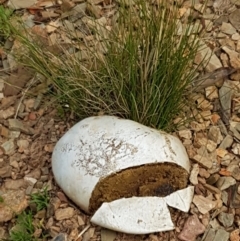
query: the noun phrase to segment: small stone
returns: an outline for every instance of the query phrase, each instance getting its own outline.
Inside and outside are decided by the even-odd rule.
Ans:
[[[238,181],[240,181],[240,167],[236,165],[233,170],[232,173],[232,177],[236,179]]]
[[[238,143],[234,143],[232,147],[232,152],[237,155],[240,155],[240,144]]]
[[[193,167],[191,171],[189,179],[190,181],[193,185],[197,185],[198,183],[198,178],[197,178],[199,171],[199,165],[197,164],[193,164]]]
[[[7,119],[14,116],[15,112],[15,108],[11,106],[10,108],[9,106],[9,108],[5,110],[1,110],[0,113],[0,119]]]
[[[216,86],[208,86],[210,87],[206,87],[205,90],[205,94],[207,99],[211,101],[218,98],[218,90]]]
[[[5,155],[9,155],[13,154],[16,148],[14,141],[14,140],[11,139],[11,140],[4,142],[0,147],[3,151]]]
[[[30,177],[26,177],[25,175],[24,179],[26,182],[26,184],[27,182],[29,186],[34,186],[37,181],[37,179]]]
[[[26,184],[24,180],[22,179],[13,180],[11,179],[7,179],[4,184],[5,188],[9,190],[19,190],[21,188],[26,186]]]
[[[220,143],[223,139],[221,132],[219,128],[220,127],[215,126],[211,126],[209,130],[208,135],[209,139],[213,141],[218,144],[220,144]]]
[[[227,53],[230,59],[230,63],[231,67],[236,68],[234,69],[239,69],[240,67],[240,61],[239,56],[238,58],[239,53],[233,50],[232,50],[225,46],[222,46],[222,50]]]
[[[29,173],[24,176],[26,177],[30,177],[38,180],[41,176],[41,170],[37,168],[38,169],[35,169]]]
[[[233,25],[229,23],[223,22],[221,28],[220,29],[223,33],[231,35],[236,33],[236,29],[232,26]]]
[[[2,178],[7,177],[11,177],[12,167],[8,165],[9,166],[0,167],[0,177]]]
[[[80,226],[86,225],[85,224],[84,219],[82,218],[83,217],[78,215],[77,218],[79,227]]]
[[[215,229],[210,228],[204,233],[204,237],[206,238],[202,239],[202,241],[212,241],[214,239],[215,235]]]
[[[9,137],[9,131],[6,127],[2,126],[0,128],[1,132],[0,130],[0,135],[7,138]]]
[[[57,209],[55,212],[55,216],[56,220],[59,220],[57,221],[62,220],[72,218],[74,214],[74,209],[70,207],[66,208],[60,209]]]
[[[222,158],[225,157],[228,153],[228,151],[224,149],[219,148],[217,149],[216,150],[217,157],[218,156]]]
[[[238,33],[234,33],[232,36],[232,40],[234,40],[235,41],[240,40],[240,34]]]
[[[221,194],[221,191],[217,188],[213,186],[206,183],[204,183],[203,186],[211,192],[215,194]]]
[[[240,29],[240,9],[237,9],[229,15],[229,19],[231,23],[236,29]]]
[[[25,123],[16,119],[9,119],[8,121],[9,125],[9,129],[15,131],[20,131],[24,133],[29,135],[33,135],[34,134],[34,130]]]
[[[235,184],[236,184],[236,180],[232,177],[220,177],[216,183],[216,185],[220,190],[224,190]]]
[[[240,241],[240,230],[238,229],[236,229],[230,233],[230,241]]]
[[[232,225],[234,221],[234,215],[232,213],[228,213],[222,212],[218,215],[218,220],[222,223],[225,228],[227,228],[231,226],[232,226]]]
[[[179,136],[179,137],[187,139],[191,139],[192,138],[192,134],[190,130],[181,130],[178,132]]]
[[[198,154],[194,156],[193,159],[195,161],[202,166],[206,168],[211,168],[212,166],[212,161],[209,159],[205,157]]]
[[[26,150],[29,146],[29,142],[26,140],[18,140],[17,143],[18,148],[19,146],[18,152],[23,153],[25,149]]]
[[[199,176],[200,176],[204,178],[209,178],[210,176],[209,172],[207,170],[203,168],[199,168]]]
[[[198,215],[191,215],[187,220],[184,225],[184,227],[180,234],[179,233],[178,238],[184,241],[195,241],[198,235],[203,234],[205,230],[205,226],[200,222],[197,216]]]
[[[228,241],[229,239],[229,233],[222,229],[218,229],[214,238],[213,241]]]
[[[225,135],[225,137],[221,143],[219,147],[219,148],[224,149],[230,148],[233,142],[233,137],[232,136],[228,134],[226,137]]]
[[[200,195],[194,195],[193,202],[197,207],[200,213],[205,214],[209,212],[210,210],[214,209],[216,205],[216,201],[213,201]]]
[[[10,220],[11,220],[14,215],[19,214],[28,206],[28,202],[24,191],[20,190],[9,190],[1,194],[3,200],[2,204],[0,201],[0,222],[6,222]]]

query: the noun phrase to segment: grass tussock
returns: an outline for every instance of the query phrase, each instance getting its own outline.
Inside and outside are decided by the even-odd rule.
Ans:
[[[193,66],[194,59],[199,49],[200,42],[197,33],[201,25],[186,21],[182,24],[179,15],[178,6],[170,4],[168,0],[164,0],[156,6],[144,0],[135,0],[135,4],[127,6],[119,3],[118,14],[112,18],[112,23],[110,27],[106,25],[103,18],[95,20],[90,17],[85,16],[82,21],[88,26],[90,35],[95,37],[90,41],[76,37],[77,33],[74,30],[59,28],[71,41],[66,44],[59,43],[48,47],[42,45],[27,28],[20,31],[8,22],[4,25],[11,29],[11,35],[20,43],[22,50],[14,56],[18,61],[34,70],[43,76],[54,86],[54,90],[59,100],[66,102],[75,113],[79,119],[100,113],[127,118],[155,128],[171,131],[174,127],[173,120],[177,117],[181,116],[185,103],[186,88],[191,84],[199,66]]]

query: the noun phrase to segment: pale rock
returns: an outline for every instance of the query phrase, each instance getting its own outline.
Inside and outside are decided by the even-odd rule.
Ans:
[[[7,177],[11,177],[12,167],[8,165],[6,166],[0,167],[0,177],[2,178]]]
[[[229,239],[229,233],[226,231],[222,229],[218,229],[214,238],[213,241],[228,241]]]
[[[233,137],[232,136],[228,134],[226,137],[225,135],[225,137],[221,143],[219,147],[219,148],[224,149],[230,148],[233,142]]]
[[[2,193],[1,196],[3,200],[2,204],[0,201],[0,222],[6,222],[12,219],[16,214],[20,214],[28,205],[28,203],[27,199],[23,190],[9,190],[7,191]]]
[[[239,53],[233,50],[232,50],[225,46],[222,47],[222,48],[228,55],[230,59],[230,63],[231,67],[236,68],[234,69],[239,69],[240,67],[240,61],[239,56],[238,58]]]
[[[213,141],[218,144],[220,144],[223,139],[221,132],[219,127],[215,126],[211,126],[209,130],[208,135],[209,139]]]
[[[204,168],[199,168],[199,176],[200,176],[207,179],[208,177],[209,179],[210,175],[208,171]]]
[[[202,156],[198,154],[194,156],[193,159],[195,161],[200,165],[206,168],[211,168],[212,166],[212,161],[208,158]]]
[[[4,187],[9,190],[19,190],[21,188],[25,187],[26,185],[25,181],[22,179],[13,180],[11,179],[6,179],[4,183]]]
[[[7,4],[9,8],[11,8],[15,10],[20,9],[24,9],[28,8],[33,5],[38,1],[34,0],[20,0],[22,1],[16,0],[12,0],[8,1],[8,4]]]
[[[221,227],[221,226],[219,222],[215,217],[213,220],[210,220],[209,224],[212,228],[217,229]]]
[[[179,136],[179,137],[187,139],[191,139],[192,137],[192,132],[189,130],[181,130],[178,132]]]
[[[60,221],[61,220],[72,218],[74,214],[74,209],[70,207],[66,207],[68,208],[61,208],[56,210],[55,212],[55,216],[56,220]]]
[[[240,28],[240,9],[237,9],[229,15],[229,19],[231,23],[235,28],[239,30]]]
[[[28,113],[29,112],[33,109],[35,101],[36,100],[32,98],[30,99],[25,99],[23,102],[23,104],[25,105],[25,109]]]
[[[232,40],[236,41],[240,40],[240,34],[238,33],[234,33],[236,34],[233,34],[231,38],[232,38]]]
[[[85,222],[82,216],[78,215],[77,218],[79,227],[80,226],[86,225],[85,224]]]
[[[17,145],[19,149],[18,152],[23,153],[21,152],[25,152],[23,151],[26,150],[29,146],[29,142],[27,140],[23,140],[21,139],[17,141]]]
[[[38,180],[39,178],[40,180],[41,174],[41,170],[37,168],[38,169],[35,169],[29,173],[24,176],[26,177],[30,177]]]
[[[15,168],[19,170],[19,163],[15,160],[11,161],[10,159],[10,165]]]
[[[16,148],[15,144],[13,139],[11,139],[3,143],[0,147],[3,151],[5,155],[10,155],[14,153]]]
[[[218,90],[216,86],[208,86],[210,87],[206,87],[205,90],[205,94],[207,99],[211,101],[218,98]]]
[[[30,177],[26,177],[25,175],[24,179],[27,184],[28,182],[28,185],[33,186],[36,184],[37,180],[37,179]]]
[[[240,40],[238,40],[237,43],[236,47],[236,51],[240,52]]]
[[[193,185],[197,185],[198,183],[198,178],[197,178],[199,171],[199,165],[197,164],[193,164],[189,179],[190,181]]]
[[[0,113],[0,119],[7,119],[14,116],[15,112],[15,108],[11,106],[12,107],[10,107],[5,110],[1,110]]]
[[[238,181],[240,181],[240,169],[239,165],[235,165],[232,171],[232,177],[236,179]]]
[[[234,143],[232,146],[232,152],[237,155],[240,155],[240,144],[238,143]]]
[[[16,131],[20,131],[26,134],[32,135],[34,134],[34,130],[25,123],[19,120],[15,119],[9,119],[8,122],[10,131],[11,130]]]
[[[198,235],[203,234],[205,230],[206,229],[204,225],[200,222],[197,216],[198,215],[193,215],[189,217],[185,223],[183,229],[178,236],[179,239],[185,241],[195,241]]]
[[[235,184],[236,184],[236,180],[232,177],[220,177],[216,183],[216,185],[220,190],[224,190]]]
[[[196,206],[198,209],[200,213],[205,214],[215,208],[216,204],[216,201],[213,201],[200,195],[194,195],[193,202]]]
[[[221,191],[217,188],[213,186],[206,183],[203,183],[203,186],[212,193],[217,194],[221,194]]]
[[[227,228],[231,226],[232,226],[232,225],[234,221],[234,215],[232,213],[228,213],[222,212],[218,215],[218,220],[222,223],[225,228]]]
[[[223,21],[221,28],[220,29],[223,33],[227,34],[232,35],[236,33],[236,29],[232,26],[232,24],[224,22]]]
[[[212,241],[214,239],[215,235],[215,229],[209,228],[208,228],[206,232],[204,234],[204,239],[201,240],[205,241]]]
[[[207,145],[207,150],[210,152],[212,152],[216,149],[217,145],[214,141],[210,140],[208,140]]]
[[[228,152],[228,151],[224,149],[219,148],[215,150],[217,151],[216,152],[217,156],[221,157],[222,158],[229,153]]]
[[[209,72],[212,72],[217,69],[222,67],[222,65],[220,61],[217,56],[213,53],[212,54],[212,50],[202,41],[200,41],[200,50],[197,54],[194,61],[197,64],[199,64],[203,62],[206,64],[207,63],[209,64],[206,66],[206,70]]]
[[[208,120],[211,119],[211,114],[213,113],[209,110],[205,110],[207,111],[203,111],[199,114],[202,116],[204,120]]]
[[[235,50],[235,44],[233,40],[229,38],[226,38],[219,40],[219,42],[221,46],[225,46],[232,50]],[[228,58],[226,57],[223,58],[221,57],[225,55],[223,55],[220,57],[222,61],[228,60]]]

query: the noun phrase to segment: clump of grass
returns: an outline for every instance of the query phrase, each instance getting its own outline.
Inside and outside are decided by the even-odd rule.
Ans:
[[[144,0],[134,0],[135,4],[127,6],[119,4],[117,21],[113,24],[111,32],[100,22],[87,17],[93,23],[90,32],[95,34],[96,39],[92,45],[86,41],[74,38],[70,46],[59,44],[58,48],[62,54],[57,53],[50,48],[44,48],[36,42],[32,41],[33,37],[27,29],[24,35],[11,25],[12,34],[27,51],[22,51],[17,57],[19,62],[41,74],[53,84],[58,98],[68,103],[79,119],[98,114],[99,112],[110,115],[115,115],[133,120],[154,128],[172,131],[174,127],[173,120],[180,115],[185,104],[186,89],[192,81],[199,66],[193,67],[193,62],[201,44],[192,23],[184,22],[182,34],[179,34],[180,22],[178,15],[178,6],[171,4],[167,0],[163,0],[158,5],[154,5]],[[75,32],[65,29],[67,36],[73,36]]]
[[[35,204],[36,206],[37,211],[39,211],[48,207],[50,199],[50,197],[48,191],[46,186],[45,188],[42,188],[44,189],[36,193],[32,194],[31,195],[31,200],[30,202]]]
[[[25,212],[24,210],[24,212],[19,215],[18,215],[15,228],[14,230],[10,232],[10,234],[9,241],[33,241],[38,240],[33,236],[35,229],[35,228],[33,224],[33,214],[30,212]]]
[[[11,30],[8,25],[7,27],[5,24],[5,22],[9,21],[10,18],[13,12],[11,9],[5,8],[2,6],[0,6],[0,17],[1,15],[0,20],[0,44],[3,44],[6,38],[8,38],[10,36]]]

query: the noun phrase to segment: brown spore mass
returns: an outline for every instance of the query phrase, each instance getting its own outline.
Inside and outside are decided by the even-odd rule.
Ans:
[[[183,189],[187,186],[188,178],[188,173],[185,169],[178,165],[173,163],[154,163],[130,168],[122,170],[107,177],[99,181],[92,193],[89,210],[92,214],[100,207],[103,202],[110,202],[124,197],[126,198],[136,196],[140,197],[149,196],[154,196],[163,197],[168,195],[177,190]]]

